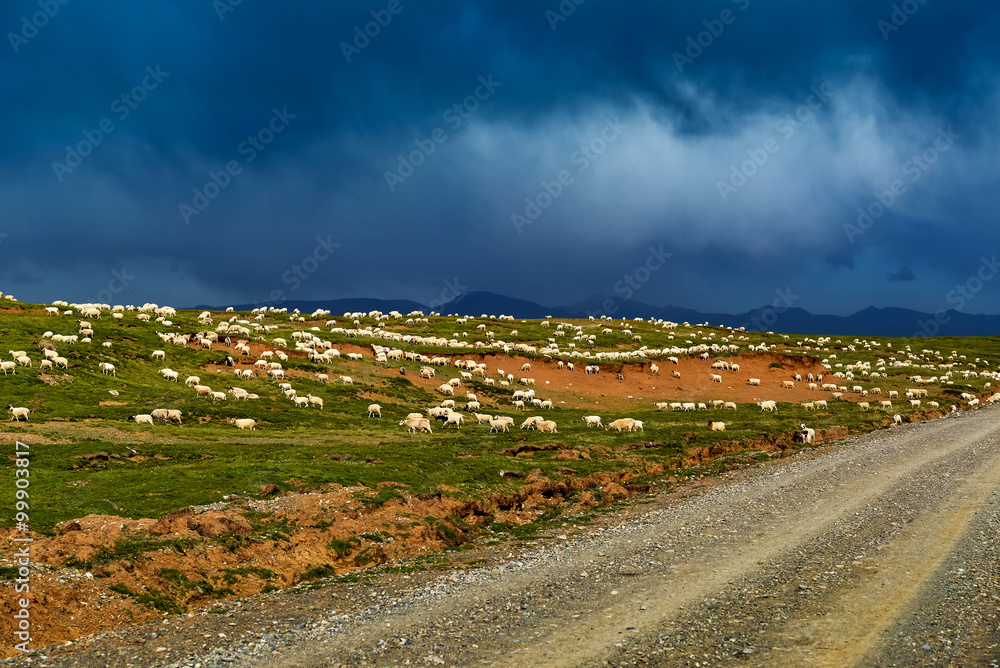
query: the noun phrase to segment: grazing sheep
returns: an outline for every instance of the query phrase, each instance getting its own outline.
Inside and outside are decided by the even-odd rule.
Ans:
[[[168,409],[166,419],[169,421],[175,421],[179,424],[182,424],[182,412],[178,409]]]
[[[53,364],[51,360],[47,359],[39,361],[39,369],[46,369],[53,368]]]
[[[114,365],[106,362],[102,362],[98,364],[102,374],[116,376],[116,370]]]
[[[887,400],[883,400],[879,402],[882,409],[888,410],[892,408],[892,404],[891,401]]]
[[[469,401],[466,405],[465,410],[469,411],[473,411],[481,409],[480,401]]]
[[[0,371],[1,369],[6,376],[8,369],[12,374],[16,375],[16,363],[12,361],[4,361],[0,363]]]
[[[449,399],[448,400],[444,400],[440,403],[440,407],[455,409],[456,405],[455,400]]]
[[[432,433],[430,425],[430,419],[421,417],[419,418],[411,418],[405,419],[399,422],[399,426],[407,426],[408,433],[415,433],[418,431],[425,431],[428,433]]]
[[[813,443],[815,434],[815,430],[807,427],[805,424],[800,424],[801,434],[804,443],[809,444]]]
[[[168,409],[162,408],[158,408],[160,409],[155,409],[151,411],[150,415],[155,419],[159,419],[166,420],[168,416]]]
[[[708,421],[708,426],[711,431],[725,431],[725,422]]]
[[[655,364],[650,364],[650,370],[651,374],[657,375],[659,371],[659,366]]]
[[[509,423],[504,420],[491,419],[489,422],[490,428],[490,433],[502,431],[506,432],[509,431]]]
[[[268,371],[268,375],[272,376],[274,380],[284,380],[284,369],[272,369]],[[347,381],[350,381],[349,377]],[[346,384],[350,384],[349,382]]]
[[[213,391],[208,394],[212,400],[213,404],[220,400],[224,400],[228,397],[225,392]]]
[[[681,377],[681,375],[679,371],[674,370],[673,369],[671,373],[674,378],[676,378],[680,379]]]
[[[454,396],[454,387],[446,383],[438,386],[437,391],[445,395]]]
[[[179,377],[179,373],[177,371],[167,368],[159,370],[159,372],[166,380],[170,381],[177,382]]]
[[[200,384],[200,377],[196,376],[188,376],[185,381],[185,385],[189,387],[193,387],[196,385]]]
[[[795,387],[794,382],[795,381],[785,380],[781,382],[781,387],[791,389]]]
[[[230,423],[236,425],[238,429],[245,430],[243,429],[255,430],[256,422],[254,419],[244,419],[230,418]]]
[[[921,400],[919,399],[910,399],[909,402],[912,407],[919,407],[921,404]]]
[[[152,360],[165,360],[166,354],[165,356],[165,351],[161,350],[154,350],[151,355]]]
[[[23,418],[26,422],[28,419],[29,409],[25,407],[13,407],[12,405],[8,405],[8,410],[11,414],[10,421],[19,421]]]
[[[825,400],[818,400],[814,402],[816,407],[818,408],[822,408],[827,409],[828,407],[828,402]]]
[[[762,412],[776,412],[776,402],[772,400],[762,401],[758,402]]]
[[[539,432],[546,433],[557,433],[557,427],[556,422],[549,420],[543,420],[536,423],[535,427]]]
[[[521,429],[535,429],[537,423],[541,422],[545,419],[541,416],[533,416],[525,419],[520,426]]]
[[[737,404],[734,402],[725,402],[723,405],[723,409],[726,410],[737,410]]]
[[[473,413],[473,415],[476,420],[478,424],[487,424],[493,420],[493,416],[488,414]]]
[[[540,408],[545,409],[552,409],[554,406],[551,400],[543,400],[539,406]]]
[[[859,409],[863,411],[867,411],[871,408],[869,402],[859,402],[858,405]]]
[[[19,366],[31,366],[31,359],[25,355],[20,355],[15,360]]]
[[[631,418],[623,418],[612,421],[605,427],[606,431],[613,429],[620,433],[622,431],[632,431],[635,426],[635,420]]]
[[[153,415],[148,414],[133,415],[133,420],[138,424],[147,424],[153,427],[154,423]]]
[[[585,423],[588,428],[595,426],[601,427],[605,425],[603,425],[600,416],[584,416],[582,419]]]
[[[721,383],[722,379],[721,375],[714,374],[710,374],[710,381],[712,382],[716,382]]]
[[[306,398],[310,406],[316,406],[320,409],[323,409],[324,405],[324,400],[320,397],[309,394],[307,394]]]
[[[896,390],[890,390],[887,395],[889,399],[898,398],[898,391]]]
[[[816,408],[815,404],[812,402],[803,402],[801,405],[803,409],[808,410],[815,410]]]
[[[644,425],[643,421],[639,420],[634,420],[632,431],[644,431]]]
[[[454,412],[450,412],[445,418],[442,428],[443,428],[450,424],[455,424],[460,429],[462,424],[464,423],[464,416],[460,413]]]
[[[293,397],[293,401],[296,406],[307,407],[309,406],[309,399],[306,397]]]
[[[901,415],[897,414],[893,415],[893,420],[894,424],[902,424],[903,421]]]
[[[316,376],[317,380],[321,382],[326,383],[330,380],[328,374],[324,373],[317,373]]]
[[[761,380],[757,378],[748,378],[747,380],[747,384],[754,386],[760,386],[761,384]]]
[[[928,401],[928,406],[935,409],[939,408],[939,403],[935,401],[930,401],[929,403]]]
[[[367,417],[381,417],[381,406],[378,404],[372,404],[368,406],[368,412]]]

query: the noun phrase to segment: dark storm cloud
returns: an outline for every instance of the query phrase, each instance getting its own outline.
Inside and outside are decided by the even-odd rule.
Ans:
[[[349,296],[437,299],[449,282],[554,304],[575,301],[593,293],[611,294],[660,245],[672,256],[631,297],[644,302],[738,312],[772,302],[775,291],[793,286],[806,310],[848,312],[872,303],[930,309],[1000,241],[995,225],[998,10],[989,2],[919,3],[837,2],[802,3],[731,0],[670,6],[660,2],[344,2],[230,3],[187,0],[166,5],[95,6],[74,2],[11,2],[0,9],[7,50],[0,61],[2,151],[3,250],[17,255],[0,270],[0,288],[24,299],[86,299],[102,290],[123,266],[134,277],[116,299],[184,304]],[[982,294],[976,308],[998,311],[997,297]],[[916,274],[925,293],[912,292]]]
[[[907,282],[916,280],[916,276],[911,268],[903,266],[898,271],[887,275],[887,280],[890,282]]]

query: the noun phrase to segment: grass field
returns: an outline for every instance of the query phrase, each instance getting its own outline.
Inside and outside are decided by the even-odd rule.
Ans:
[[[34,586],[60,598],[68,585],[54,574],[93,572],[91,600],[55,611],[48,642],[73,638],[58,621],[71,614],[89,633],[140,617],[138,610],[176,612],[219,598],[245,595],[331,576],[354,578],[356,570],[419,555],[419,559],[392,568],[419,568],[435,562],[426,552],[530,536],[553,522],[577,521],[622,499],[805,448],[791,439],[803,422],[819,433],[820,443],[890,425],[894,413],[908,420],[941,415],[965,393],[989,398],[1000,345],[995,338],[892,340],[818,339],[657,322],[571,321],[565,323],[437,316],[378,319],[378,314],[292,319],[286,314],[212,313],[212,324],[199,323],[197,312],[180,311],[167,322],[141,322],[135,311],[89,319],[93,340],[56,343],[69,368],[40,369],[43,343],[79,333],[78,314],[49,316],[42,305],[0,301],[1,360],[23,350],[32,362],[0,377],[0,405],[29,408],[29,420],[3,422],[0,444],[8,453],[0,465],[0,505],[25,511],[35,538],[35,556],[54,576]],[[433,433],[409,434],[399,421],[445,400],[434,388],[462,373],[454,361],[483,359],[493,386],[478,377],[464,381],[453,399],[468,422],[460,429],[432,422]],[[871,388],[900,393],[890,412],[859,410],[857,393],[835,401],[829,392],[795,390],[794,399],[777,388],[797,367],[828,372],[826,382]],[[225,358],[248,370],[264,350],[281,356],[286,379],[300,396],[322,397],[323,409],[296,406],[263,371],[238,380]],[[498,367],[518,376],[538,377],[537,397],[552,400],[554,408],[515,411],[510,399],[518,381],[502,388]],[[252,331],[208,348],[166,342],[158,335],[212,331],[231,319]],[[738,400],[738,410],[657,411],[654,402],[703,400],[715,392]],[[375,362],[372,346],[394,347],[410,355],[447,358],[432,381],[418,378],[426,360]],[[465,391],[475,392],[485,413],[516,418],[509,433],[491,433],[465,409]],[[182,382],[190,375],[218,392],[237,386],[259,397],[241,402],[229,394],[215,404]],[[597,414],[607,423],[625,415],[644,422],[644,431],[619,433],[586,426],[582,417]],[[30,462],[29,498],[17,500],[15,441],[26,443]],[[137,424],[131,417],[161,408],[182,410],[184,424]],[[725,358],[747,367],[718,386],[708,381],[709,364]],[[346,353],[331,361],[312,362],[296,337],[314,338],[316,349],[338,347]],[[556,435],[517,427],[529,415],[540,415],[558,424]],[[9,558],[16,545],[0,546],[0,580],[9,585],[17,572]],[[914,386],[929,391],[920,407],[912,407],[902,396]],[[762,412],[751,396],[779,400],[777,412]],[[0,519],[10,538],[18,535],[14,511]],[[228,420],[252,417],[258,428],[240,431]],[[764,388],[747,388],[743,382],[750,372],[763,378]],[[806,410],[802,400],[829,399],[826,409]],[[179,382],[169,382],[157,372],[165,367],[178,371]],[[239,340],[254,347],[252,356],[235,353]],[[725,432],[709,431],[708,420],[726,421]],[[370,403],[381,404],[381,418],[366,417]],[[556,359],[575,364],[575,371],[556,370]],[[601,376],[587,376],[582,367],[599,364]],[[116,376],[102,374],[101,362],[114,364]],[[915,375],[936,376],[935,382],[914,382]],[[153,350],[164,350],[165,361],[152,360]],[[347,351],[362,353],[362,360],[347,360]],[[939,401],[942,411],[929,410],[928,401]],[[683,369],[683,384],[670,370]]]

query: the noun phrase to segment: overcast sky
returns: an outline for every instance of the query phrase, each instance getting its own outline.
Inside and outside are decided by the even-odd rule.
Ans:
[[[774,302],[777,290],[796,295],[795,306],[817,313],[847,314],[871,305],[1000,314],[1000,281],[991,284],[1000,233],[997,217],[1000,9],[995,2],[918,0],[897,3],[868,0],[653,2],[498,0],[492,2],[181,0],[164,3],[94,3],[77,0],[13,0],[0,4],[0,91],[0,252],[0,290],[26,301],[158,302],[181,306],[350,297],[410,298],[426,304],[462,290],[487,290],[557,306],[598,294],[720,312],[739,312]]]

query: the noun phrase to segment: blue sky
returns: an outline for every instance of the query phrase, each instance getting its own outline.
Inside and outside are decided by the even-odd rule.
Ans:
[[[796,306],[818,313],[848,314],[870,305],[935,310],[959,305],[948,297],[963,285],[962,311],[1000,314],[1000,295],[988,270],[1000,245],[997,211],[1000,9],[993,3],[722,0],[684,3],[599,1],[430,3],[425,0],[362,2],[191,0],[144,4],[17,0],[0,7],[0,114],[1,290],[22,299],[193,304],[352,297],[408,298],[427,303],[458,285],[557,305],[596,295],[624,296],[623,279],[632,276],[632,300],[732,313],[771,303],[780,289],[798,295]]]

